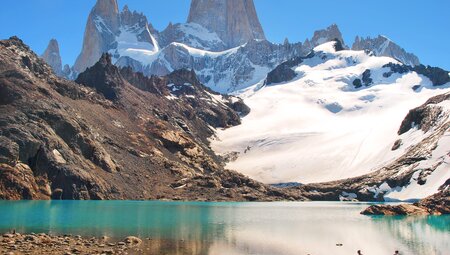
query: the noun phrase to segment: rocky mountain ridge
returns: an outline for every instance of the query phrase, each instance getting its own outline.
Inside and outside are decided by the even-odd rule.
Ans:
[[[221,161],[208,146],[208,137],[214,133],[212,127],[225,127],[240,123],[238,113],[231,108],[245,109],[238,99],[213,93],[197,82],[194,72],[178,71],[166,77],[148,78],[128,70],[120,70],[111,63],[111,56],[104,54],[98,63],[80,75],[77,81],[87,86],[59,78],[53,73],[51,67],[47,65],[18,38],[0,41],[0,198],[5,199],[158,199],[215,200],[261,200],[298,199],[281,190],[256,182],[234,171],[224,170]],[[192,100],[193,94],[202,96],[201,100]]]
[[[377,56],[382,56],[391,57],[401,62],[406,65],[414,67],[421,64],[418,57],[411,53],[406,52],[405,50],[385,36],[380,35],[375,38],[369,38],[371,37],[364,38],[357,36],[352,46],[352,50],[366,50]]]
[[[62,76],[71,79],[76,79],[77,75],[96,62],[104,52],[109,52],[113,57],[112,62],[121,67],[129,66],[135,71],[143,73],[147,76],[156,75],[165,75],[177,69],[194,69],[201,82],[217,92],[230,93],[246,88],[259,82],[278,65],[292,58],[305,56],[315,47],[323,43],[338,39],[346,49],[341,32],[336,24],[315,32],[312,38],[302,43],[290,43],[287,39],[282,45],[267,41],[257,15],[253,1],[215,0],[192,0],[187,24],[170,24],[162,31],[158,31],[149,23],[144,15],[136,12],[131,12],[127,6],[119,12],[117,0],[99,0],[90,13],[86,26],[82,50],[73,68],[65,67]],[[392,57],[408,65],[418,65],[418,59],[388,39],[357,39],[353,45],[354,49],[371,51],[374,55]]]

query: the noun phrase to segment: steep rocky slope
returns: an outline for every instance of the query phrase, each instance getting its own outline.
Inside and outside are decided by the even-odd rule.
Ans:
[[[120,70],[111,63],[111,56],[104,54],[98,63],[79,76],[77,83],[58,78],[45,63],[17,38],[0,41],[0,199],[165,199],[216,200],[256,200],[301,199],[297,196],[293,197],[280,190],[261,184],[233,171],[224,170],[220,159],[209,148],[207,138],[213,134],[213,127],[223,128],[239,124],[238,110],[243,114],[248,110],[239,99],[212,93],[199,83],[193,73],[188,71],[179,71],[164,77],[146,77],[126,69]],[[192,101],[193,95],[201,97]]]

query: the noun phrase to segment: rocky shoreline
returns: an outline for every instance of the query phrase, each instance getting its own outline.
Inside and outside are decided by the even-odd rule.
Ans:
[[[449,189],[446,182],[445,188],[436,194],[422,200],[418,202],[413,204],[389,205],[373,205],[361,212],[361,214],[368,215],[433,215],[443,215],[450,214],[450,187]]]
[[[65,235],[50,235],[43,233],[37,234],[33,233],[29,234],[7,233],[0,236],[0,254],[6,254],[10,255],[21,254],[26,254],[30,255],[39,254],[62,254],[66,255],[77,254],[143,254],[145,248],[141,247],[143,242],[142,240],[134,236],[130,236],[120,241],[106,237],[96,238],[97,237],[87,238],[79,236]]]

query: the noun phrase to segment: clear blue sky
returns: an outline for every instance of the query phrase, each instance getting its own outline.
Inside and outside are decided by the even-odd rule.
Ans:
[[[441,67],[450,70],[450,0],[347,0],[343,1],[327,0],[254,0],[262,24],[268,39],[273,42],[281,42],[287,37],[291,42],[302,41],[312,36],[314,31],[334,23],[338,24],[344,36],[346,43],[351,45],[356,35],[367,36],[385,35],[402,46],[408,51],[415,53],[423,63]],[[4,39],[17,34],[38,53],[42,53],[51,38],[56,38],[59,42],[64,63],[72,65],[80,52],[86,20],[90,10],[95,5],[95,0],[1,0],[0,7],[0,38]],[[144,13],[156,29],[162,30],[170,23],[185,22],[189,11],[190,0],[119,0],[120,9],[127,3],[131,10],[136,10]]]

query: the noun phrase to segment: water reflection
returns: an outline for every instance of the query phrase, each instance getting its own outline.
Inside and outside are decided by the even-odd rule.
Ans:
[[[368,205],[345,203],[191,203],[157,202],[105,201],[66,201],[22,202],[0,202],[0,231],[4,232],[13,229],[22,232],[48,232],[56,234],[77,234],[85,236],[106,236],[121,238],[130,235],[136,235],[146,239],[144,249],[150,254],[225,254],[229,255],[240,254],[356,254],[356,250],[362,250],[364,254],[393,254],[394,250],[399,250],[404,254],[443,254],[450,249],[450,218],[446,216],[418,217],[367,217],[358,213]]]

